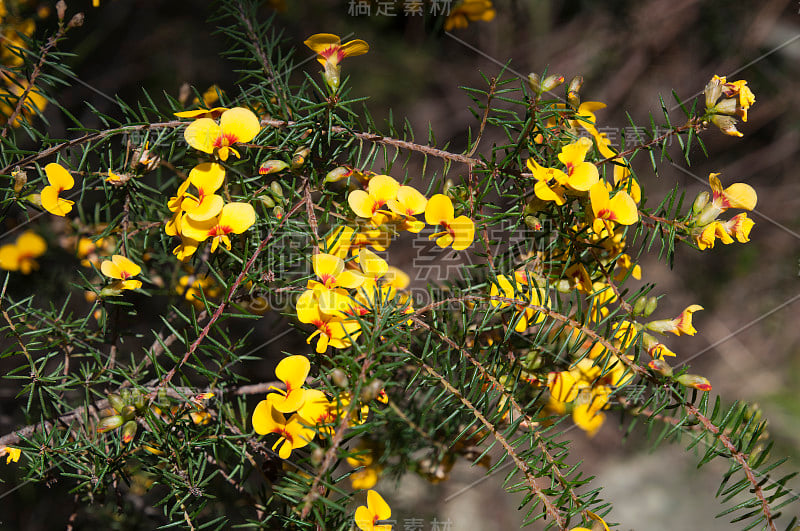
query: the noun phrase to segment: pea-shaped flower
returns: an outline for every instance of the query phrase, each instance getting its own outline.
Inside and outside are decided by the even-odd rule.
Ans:
[[[226,161],[230,152],[240,159],[239,153],[231,146],[236,143],[249,142],[257,135],[261,128],[258,117],[248,109],[240,107],[235,107],[222,113],[218,125],[212,118],[199,118],[188,125],[184,133],[185,140],[192,147],[206,153],[216,153],[222,161]]]
[[[43,208],[54,215],[60,216],[64,216],[72,210],[72,206],[75,202],[60,197],[61,193],[66,190],[70,190],[74,185],[74,179],[68,171],[57,163],[49,163],[45,168],[45,173],[49,183],[41,192],[41,203]]]
[[[111,284],[111,288],[117,290],[136,289],[142,286],[142,282],[138,280],[132,280],[131,278],[141,273],[141,267],[122,255],[113,255],[110,260],[102,261],[101,268],[101,272],[106,276],[117,280]]]
[[[234,202],[224,205],[218,216],[202,221],[196,221],[187,216],[181,223],[181,235],[196,242],[201,242],[212,237],[211,251],[215,252],[221,242],[229,251],[231,247],[230,234],[242,234],[255,223],[256,216],[255,211],[251,205],[247,203]]]
[[[438,246],[444,248],[452,244],[453,250],[463,250],[470,246],[474,239],[474,222],[469,218],[463,215],[456,218],[454,214],[454,208],[451,200],[448,196],[441,194],[436,194],[428,200],[425,211],[425,219],[428,224],[441,226],[445,230],[429,236],[429,240],[435,238]]]

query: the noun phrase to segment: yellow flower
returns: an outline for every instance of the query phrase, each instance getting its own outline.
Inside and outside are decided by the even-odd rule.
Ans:
[[[527,279],[522,271],[521,274],[516,275],[513,284],[509,278],[504,275],[498,275],[496,284],[493,283],[490,292],[490,296],[493,297],[490,302],[493,307],[507,308],[511,303],[494,299],[499,296],[504,298],[517,300],[521,299],[532,305],[541,305],[542,303],[539,291],[533,287],[527,285]],[[514,330],[522,334],[527,328],[531,319],[537,324],[543,321],[545,317],[534,308],[523,304],[515,304],[519,317]]]
[[[445,31],[450,31],[454,29],[464,29],[468,26],[469,21],[490,21],[495,18],[496,12],[490,0],[464,0],[462,3],[451,10],[445,22],[444,27]]]
[[[26,275],[40,267],[35,259],[45,253],[47,247],[44,239],[32,231],[26,231],[18,237],[15,243],[3,245],[0,249],[0,268],[10,271],[19,271]]]
[[[367,505],[357,507],[355,514],[355,522],[361,531],[390,531],[393,526],[386,524],[378,524],[379,521],[386,520],[391,517],[391,510],[389,506],[377,492],[371,489],[367,493]]]
[[[418,191],[414,187],[404,185],[399,187],[395,199],[388,200],[388,206],[392,212],[404,218],[403,228],[413,233],[418,233],[423,229],[425,224],[421,221],[418,221],[414,216],[424,213],[427,205],[427,199]]]
[[[335,426],[334,424],[338,417],[336,413],[336,406],[326,397],[324,392],[316,389],[305,389],[305,400],[301,408],[296,412],[300,417],[308,420],[311,426],[315,427],[319,434],[324,435],[333,436],[335,432]]]
[[[313,338],[319,335],[316,347],[316,353],[324,353],[329,345],[334,348],[345,348],[351,345],[351,340],[356,338],[360,333],[360,326],[357,321],[346,320],[320,312],[319,300],[314,290],[310,289],[304,292],[299,298],[296,306],[298,318],[303,323],[313,324],[317,329],[312,335],[307,338],[307,343],[311,343]]]
[[[695,335],[697,331],[692,324],[692,314],[697,311],[703,310],[702,306],[694,304],[689,306],[677,317],[671,320],[663,320],[653,321],[644,325],[650,330],[662,333],[671,332],[678,336],[683,334],[688,335]]]
[[[251,141],[261,130],[260,122],[257,116],[247,108],[236,107],[222,112],[219,124],[210,118],[199,118],[188,125],[184,133],[184,137],[188,144],[198,150],[207,153],[216,153],[222,161],[226,161],[230,152],[240,159],[239,153],[231,147],[235,143]]]
[[[550,372],[548,375],[548,381],[547,385],[551,396],[555,401],[565,403],[571,402],[576,399],[582,386],[571,371],[559,371],[557,372]]]
[[[369,50],[369,45],[364,40],[358,39],[342,44],[339,36],[333,34],[321,33],[310,36],[304,43],[304,44],[317,53],[317,60],[324,68],[324,74],[326,81],[331,88],[335,90],[339,86],[340,63],[344,58],[366,54]]]
[[[271,393],[256,406],[252,418],[253,427],[256,433],[263,435],[273,433],[280,436],[272,447],[273,451],[279,447],[279,456],[283,459],[289,459],[292,451],[307,446],[315,436],[315,431],[307,425],[311,424],[295,413],[287,420],[283,414],[274,408],[274,401],[281,399],[277,394]]]
[[[196,221],[187,216],[181,223],[181,235],[195,242],[201,242],[212,237],[211,252],[215,252],[221,242],[228,250],[232,249],[229,234],[241,234],[251,227],[255,222],[256,216],[255,211],[251,205],[247,203],[234,202],[224,205],[218,215],[204,221]],[[182,245],[186,246],[185,240]]]
[[[5,446],[0,451],[0,457],[6,456],[6,464],[10,464],[12,461],[16,463],[20,460],[22,449]]]
[[[752,211],[755,207],[757,203],[757,195],[754,189],[749,185],[745,183],[734,183],[724,189],[718,177],[719,173],[709,173],[709,184],[712,190],[713,197],[710,205],[718,209],[720,213],[730,208],[737,208]]]
[[[138,275],[141,271],[141,267],[122,255],[113,255],[110,260],[102,262],[101,267],[101,271],[105,276],[118,280],[111,285],[112,289],[122,290],[129,289],[136,289],[141,287],[142,282],[138,280],[130,280],[130,278]]]
[[[732,218],[724,224],[724,228],[727,234],[733,237],[735,237],[738,242],[743,243],[749,242],[749,234],[754,225],[754,221],[748,217],[746,213],[740,213]]]
[[[72,206],[74,202],[60,197],[61,192],[72,189],[74,185],[74,179],[66,169],[56,163],[51,163],[45,166],[45,171],[49,184],[41,191],[41,199],[42,207],[49,212],[55,215],[64,216],[72,210]]]
[[[295,355],[284,358],[277,366],[275,370],[276,377],[285,384],[285,391],[272,386],[269,390],[274,390],[277,394],[272,399],[273,408],[282,413],[291,413],[296,411],[302,407],[305,401],[307,391],[301,387],[305,382],[310,370],[310,362],[304,355]]]
[[[427,203],[425,211],[425,218],[427,223],[434,226],[438,225],[446,229],[429,236],[429,240],[436,238],[436,242],[439,247],[444,248],[452,244],[453,250],[463,250],[469,247],[473,242],[475,229],[474,222],[469,218],[465,216],[454,217],[454,208],[451,200],[448,196],[441,194],[435,194]]]
[[[609,186],[603,181],[599,181],[593,185],[589,191],[593,214],[595,218],[593,224],[593,229],[596,233],[600,233],[605,226],[609,233],[613,234],[613,228],[610,223],[613,222],[623,225],[632,225],[638,221],[638,210],[635,202],[627,192],[623,191],[618,191],[611,199],[609,193]]]
[[[563,147],[558,157],[561,162],[565,165],[568,178],[565,184],[574,190],[581,191],[588,191],[599,179],[599,173],[596,166],[590,162],[584,160],[592,144],[588,138],[582,137],[576,141]]]
[[[357,216],[364,218],[373,219],[380,221],[388,215],[392,215],[390,211],[386,210],[390,201],[397,201],[398,193],[401,187],[397,181],[388,175],[376,175],[370,179],[367,187],[367,191],[359,190],[355,190],[348,195],[348,203]]]
[[[182,193],[179,188],[179,195],[184,195],[179,207],[188,217],[195,221],[205,221],[219,214],[224,204],[223,198],[215,193],[223,184],[225,177],[225,170],[222,165],[212,162],[199,164],[190,171],[187,181],[194,185],[197,190],[197,197],[186,193],[185,187]]]
[[[610,531],[608,526],[601,517],[590,511],[586,511],[590,519],[594,520],[602,524],[602,531]],[[599,528],[594,524],[591,529],[580,527],[571,528],[569,531],[599,531]]]

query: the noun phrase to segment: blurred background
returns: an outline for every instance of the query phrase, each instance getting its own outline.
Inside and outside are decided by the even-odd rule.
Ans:
[[[368,41],[370,53],[344,63],[353,96],[370,96],[368,104],[379,126],[387,116],[407,117],[421,141],[430,125],[438,143],[459,152],[465,145],[468,129],[478,127],[468,94],[460,87],[486,87],[483,77],[496,76],[507,62],[506,77],[544,71],[585,78],[581,99],[605,102],[609,107],[597,113],[599,127],[618,148],[631,125],[648,126],[651,114],[663,125],[659,94],[678,122],[683,116],[671,93],[689,102],[714,74],[747,80],[757,98],[747,122],[739,125],[743,138],[729,137],[712,128],[703,135],[710,157],[697,148],[689,168],[677,149],[655,174],[646,155],[633,160],[649,204],[656,204],[677,182],[687,190],[687,202],[707,187],[708,172],[720,172],[723,184],[746,182],[756,188],[759,198],[750,244],[722,246],[703,252],[679,245],[673,270],[653,255],[643,258],[644,279],[657,283],[656,293],[665,295],[656,316],[673,317],[689,304],[701,304],[706,310],[694,316],[698,335],[670,342],[678,356],[712,381],[715,395],[759,403],[769,421],[769,431],[776,444],[773,456],[790,455],[789,468],[800,468],[800,319],[800,172],[798,165],[800,110],[800,5],[796,0],[730,1],[659,0],[615,1],[493,1],[494,18],[444,30],[444,16],[432,17],[431,10],[455,9],[460,2],[422,2],[423,16],[407,10],[407,2],[290,1],[265,3],[262,16],[274,16],[297,60],[310,59],[293,74],[300,80],[303,70],[318,76],[319,65],[302,43],[310,34],[324,32]],[[70,64],[82,82],[60,90],[59,101],[89,126],[98,126],[86,103],[112,116],[119,112],[108,96],[136,102],[145,88],[156,100],[163,91],[176,98],[185,82],[201,91],[214,84],[233,95],[237,92],[235,67],[219,56],[228,44],[209,21],[213,4],[195,0],[102,0],[97,8],[89,2],[68,1],[69,12],[85,11],[86,21],[63,46],[76,54]],[[652,454],[640,433],[624,438],[625,429],[612,416],[592,440],[578,430],[571,431],[574,462],[580,459],[614,509],[606,521],[621,522],[619,529],[731,529],[730,523],[713,515],[723,509],[713,497],[726,466],[721,461],[696,470],[697,458],[676,445],[663,445]],[[485,480],[483,468],[469,468],[461,460],[448,481],[435,486],[410,475],[397,486],[385,479],[378,488],[391,503],[399,530],[413,523],[411,529],[494,530],[517,528],[525,515],[517,510],[519,499],[502,493],[503,471]],[[18,522],[29,530],[63,526],[58,507],[49,512],[55,498],[42,499],[40,487],[19,490]],[[290,351],[292,342],[268,345],[257,351],[266,361],[249,368],[254,378],[268,379],[282,348]],[[274,314],[261,321],[252,346],[267,340],[284,321]],[[67,136],[62,115],[52,106],[45,111],[52,137]],[[9,471],[4,469],[0,496],[15,485]],[[53,18],[40,20],[40,28],[52,27]],[[504,139],[486,136],[483,147]]]

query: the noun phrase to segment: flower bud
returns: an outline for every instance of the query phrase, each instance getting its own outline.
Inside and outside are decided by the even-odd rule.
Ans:
[[[70,28],[79,27],[83,25],[84,19],[85,18],[83,13],[76,13],[72,18],[68,24],[69,29]]]
[[[266,175],[274,173],[279,172],[289,167],[289,164],[281,160],[267,160],[260,165],[258,171],[260,175]]]
[[[273,216],[278,220],[282,219],[285,213],[283,208],[280,206],[276,206],[273,210]]]
[[[122,440],[124,444],[130,443],[133,439],[136,433],[138,426],[135,420],[130,420],[123,425],[122,430]]]
[[[360,394],[360,398],[362,402],[368,402],[373,400],[377,397],[379,393],[383,388],[384,383],[381,379],[376,379],[369,383],[367,386],[363,387]]]
[[[274,208],[276,205],[274,201],[271,196],[265,195],[263,195],[258,198],[267,208]]]
[[[673,375],[673,371],[671,367],[667,362],[662,359],[655,359],[649,362],[648,367],[653,371],[661,375],[666,377],[670,377]]]
[[[529,229],[536,231],[540,231],[543,227],[541,222],[538,218],[534,216],[529,215],[524,218],[525,223]]]
[[[39,193],[33,193],[25,197],[25,199],[35,206],[41,208],[42,208],[41,197]]]
[[[704,192],[699,193],[693,203],[691,212],[693,216],[697,216],[705,207],[708,203],[710,198],[710,194],[706,191],[702,191]]]
[[[133,396],[133,404],[137,411],[142,411],[145,409],[147,401],[146,396],[139,391],[134,389]]]
[[[647,302],[645,306],[644,310],[642,314],[645,317],[649,317],[653,313],[654,313],[657,308],[658,303],[658,299],[655,295],[647,298]]]
[[[634,304],[633,309],[633,314],[640,315],[644,313],[647,302],[647,297],[639,297]]]
[[[534,73],[529,73],[527,80],[529,86],[534,93],[538,95],[542,93],[541,86],[541,78],[538,74]]]
[[[129,421],[135,418],[136,414],[136,408],[132,405],[125,405],[120,412],[121,416],[125,421]]]
[[[568,86],[568,93],[573,93],[577,94],[580,90],[583,84],[584,79],[581,75],[573,77]]]
[[[729,116],[716,114],[711,118],[711,122],[721,130],[725,134],[730,136],[741,137],[744,135],[736,129],[736,120]]]
[[[19,166],[13,171],[12,171],[11,175],[14,180],[14,193],[19,194],[27,182],[27,173],[19,168]]]
[[[708,110],[713,106],[722,94],[722,83],[724,82],[724,78],[720,78],[715,75],[709,82],[704,89],[705,102],[705,106]]]
[[[114,410],[119,414],[125,406],[125,404],[121,396],[115,393],[108,394],[108,399],[109,403]]]
[[[551,91],[559,86],[564,83],[565,79],[563,75],[559,74],[553,74],[544,79],[541,84],[541,88],[543,92],[547,92]]]
[[[284,196],[282,188],[279,182],[275,181],[273,181],[270,185],[270,190],[273,195],[277,198],[283,198]]]
[[[61,21],[64,19],[66,12],[67,8],[67,4],[63,0],[59,0],[56,5],[56,9],[58,20]]]
[[[105,287],[100,290],[99,296],[102,298],[114,296],[120,296],[123,290],[114,287],[114,283],[110,285]]]
[[[677,383],[686,387],[694,388],[695,389],[706,392],[712,389],[710,382],[705,377],[691,374],[684,374],[676,378]]]
[[[341,388],[347,388],[349,381],[346,374],[343,370],[339,368],[335,368],[331,373],[331,379],[334,384],[335,385]]]
[[[324,180],[325,183],[332,183],[340,181],[348,177],[353,174],[353,170],[342,166],[343,167],[338,167],[328,172]]]
[[[99,421],[96,428],[97,433],[104,433],[119,428],[124,422],[122,417],[118,415],[112,415],[104,418]]]
[[[291,169],[297,169],[305,164],[306,160],[310,153],[310,149],[307,147],[301,147],[296,150],[292,158],[291,163]]]
[[[144,449],[148,452],[154,455],[159,456],[164,455],[164,452],[152,446],[147,445],[143,445],[142,448]]]

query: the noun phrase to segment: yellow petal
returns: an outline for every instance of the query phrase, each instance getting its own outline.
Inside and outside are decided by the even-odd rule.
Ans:
[[[210,109],[200,109],[184,111],[173,113],[175,117],[182,118],[201,118],[205,117],[210,118],[215,118],[219,117],[222,113],[228,110],[227,108],[223,107],[215,107]]]
[[[259,434],[263,435],[268,433],[272,433],[276,428],[284,428],[286,421],[284,417],[280,412],[275,410],[272,404],[272,400],[268,398],[259,402],[253,413],[252,420],[254,430]]]
[[[212,162],[205,162],[197,165],[190,171],[188,181],[204,194],[212,194],[222,186],[225,178],[225,168],[220,164]],[[187,190],[182,184],[183,194]],[[177,195],[182,195],[180,187]]]
[[[257,116],[251,110],[241,107],[235,107],[223,113],[220,119],[220,126],[223,135],[227,137],[231,143],[238,142],[250,142],[260,132],[261,128],[260,122]]]
[[[448,223],[454,219],[454,208],[451,200],[448,196],[441,194],[436,194],[428,200],[425,211],[425,219],[428,224],[433,225],[438,225],[443,222]]]
[[[248,229],[255,223],[256,217],[254,208],[248,203],[236,202],[226,204],[222,209],[219,218],[218,225],[225,228],[227,233],[241,234]]]
[[[128,277],[137,276],[141,271],[141,267],[124,256],[122,255],[112,255],[112,261],[119,269],[123,273],[127,274]]]
[[[363,218],[371,218],[374,212],[373,207],[375,203],[368,193],[362,190],[354,190],[348,196],[348,204],[356,215]]]
[[[350,57],[365,54],[369,51],[369,45],[364,41],[360,39],[355,39],[344,44],[341,48],[341,52],[344,57]]]
[[[749,185],[745,183],[735,183],[724,190],[723,194],[727,200],[730,208],[738,208],[752,211],[755,207],[757,203],[757,195],[755,190]]]
[[[304,355],[293,355],[285,358],[276,366],[275,373],[277,378],[285,383],[290,390],[299,388],[304,384],[305,380],[309,373],[310,369],[310,361]]]
[[[33,231],[25,231],[16,241],[17,247],[22,254],[34,257],[44,254],[47,248],[45,240]]]
[[[454,234],[453,243],[452,248],[457,251],[466,249],[471,245],[474,239],[475,226],[473,221],[469,218],[465,216],[460,216],[451,222],[450,226]]]
[[[72,210],[73,201],[65,199],[59,197],[60,189],[54,186],[47,186],[42,190],[40,198],[42,207],[52,214],[59,216],[64,216]]]
[[[333,34],[323,33],[311,35],[306,41],[305,39],[304,44],[318,54],[333,45],[339,45],[341,41],[339,36]]]
[[[61,190],[70,190],[74,185],[74,179],[68,171],[57,163],[51,163],[45,166],[45,173],[51,186],[53,186]]]
[[[215,143],[221,133],[221,128],[215,121],[209,118],[200,118],[189,124],[184,132],[184,137],[187,143],[192,147],[206,153],[213,153]]]
[[[333,283],[344,270],[344,263],[342,259],[337,256],[325,253],[318,253],[312,257],[312,266],[315,273],[322,283],[326,285]]]
[[[638,221],[638,210],[635,202],[626,192],[620,191],[610,200],[608,209],[613,212],[613,221],[623,225],[632,225]]]
[[[305,323],[321,322],[322,318],[320,314],[318,301],[313,290],[306,290],[298,299],[296,305],[296,309],[299,321]]]
[[[369,490],[367,494],[367,504],[371,512],[377,516],[379,520],[385,520],[391,518],[391,510],[389,506],[377,492],[373,490]]]
[[[20,266],[20,254],[16,244],[7,244],[0,247],[0,268],[9,271],[17,271]]]
[[[200,202],[193,197],[186,197],[183,201],[181,206],[187,216],[196,221],[204,221],[215,217],[220,213],[224,205],[224,201],[222,197],[215,194],[203,196]]]
[[[359,263],[363,272],[368,276],[374,278],[381,278],[388,270],[388,265],[386,261],[368,249],[361,249],[358,255]]]
[[[587,162],[576,164],[572,173],[569,177],[567,184],[574,190],[583,191],[589,190],[599,179],[599,173],[597,168],[594,164]]]
[[[396,199],[400,186],[398,182],[393,178],[387,175],[376,175],[369,180],[368,187],[369,195],[371,196],[376,200],[384,204],[391,200]]]

